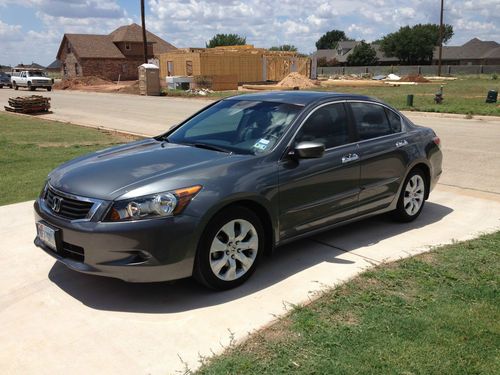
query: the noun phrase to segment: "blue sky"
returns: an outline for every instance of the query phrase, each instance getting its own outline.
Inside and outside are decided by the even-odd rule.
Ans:
[[[203,47],[205,42],[217,33],[236,33],[247,37],[247,42],[258,47],[268,47],[281,44],[295,44],[304,54],[315,50],[315,41],[325,32],[332,29],[342,29],[350,37],[370,41],[397,30],[400,26],[419,23],[439,23],[439,0],[416,0],[404,2],[393,0],[340,0],[336,1],[314,0],[305,1],[289,0],[272,1],[252,0],[146,0],[146,21],[148,29],[178,47]],[[54,61],[63,33],[84,33],[107,34],[121,25],[140,22],[140,0],[0,0],[0,65],[37,62],[46,65]],[[445,22],[453,24],[455,35],[449,45],[459,45],[474,37],[500,42],[500,0],[445,0]]]

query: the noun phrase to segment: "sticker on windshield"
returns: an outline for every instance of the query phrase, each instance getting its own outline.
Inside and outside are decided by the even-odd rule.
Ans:
[[[253,147],[263,151],[267,148],[270,142],[269,140],[265,139],[260,139]]]

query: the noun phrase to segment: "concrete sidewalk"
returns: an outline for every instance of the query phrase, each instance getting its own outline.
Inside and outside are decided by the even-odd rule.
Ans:
[[[221,352],[233,339],[239,340],[273,321],[276,315],[283,314],[289,305],[306,302],[323,289],[345,281],[367,268],[379,263],[413,255],[427,250],[432,246],[470,238],[479,234],[500,229],[500,200],[496,194],[465,192],[454,188],[440,187],[432,193],[420,218],[412,224],[396,224],[381,216],[357,223],[279,248],[273,257],[265,259],[249,282],[237,289],[221,293],[210,292],[189,279],[173,283],[129,284],[116,280],[80,274],[67,269],[31,244],[35,233],[31,202],[0,207],[0,234],[3,240],[0,256],[0,273],[2,280],[0,300],[0,315],[3,325],[0,337],[2,374],[65,374],[70,370],[72,374],[107,373],[134,374],[169,374],[198,367],[199,357]]]

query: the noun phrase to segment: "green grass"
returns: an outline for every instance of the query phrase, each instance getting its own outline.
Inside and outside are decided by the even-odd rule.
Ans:
[[[433,99],[441,84],[430,83],[410,86],[404,85],[397,87],[336,87],[318,89],[315,91],[330,91],[360,94],[378,98],[400,110],[432,112],[464,114],[465,115],[487,115],[500,116],[500,102],[492,104],[485,102],[488,90],[493,89],[500,91],[500,79],[493,80],[491,75],[459,76],[456,81],[444,81],[444,102],[439,105],[435,104]],[[249,93],[242,91],[229,91],[215,92],[205,96],[198,96],[187,93],[181,90],[165,91],[165,95],[174,96],[219,99],[230,96]],[[414,94],[414,107],[407,106],[406,101],[409,94]]]
[[[439,105],[434,103],[434,94],[439,90],[440,84],[421,84],[412,86],[386,87],[375,87],[355,88],[341,87],[336,90],[343,92],[360,94],[378,98],[392,105],[400,110],[465,114],[478,115],[491,115],[500,116],[500,102],[496,103],[485,103],[488,90],[492,89],[500,91],[500,80],[493,80],[491,76],[484,75],[480,76],[460,76],[456,81],[446,81],[443,85],[443,95],[444,99],[443,103]],[[409,107],[406,102],[408,94],[414,94],[414,107]]]
[[[199,369],[200,374],[429,374],[500,374],[500,303],[499,292],[500,270],[500,232],[470,241],[446,246],[425,254],[390,264],[379,266],[328,292],[308,306],[299,307],[270,327],[252,336],[242,345],[234,347],[221,356],[210,360]]]
[[[21,116],[4,113],[0,113],[0,205],[8,204],[33,199],[39,194],[47,175],[53,168],[66,161],[81,155],[116,144],[125,143],[133,139],[129,136],[109,133],[94,129]]]

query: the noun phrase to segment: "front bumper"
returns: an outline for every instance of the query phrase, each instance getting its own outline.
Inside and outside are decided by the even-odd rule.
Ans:
[[[195,254],[198,241],[198,218],[184,215],[159,219],[130,222],[109,223],[88,221],[84,222],[73,222],[59,218],[41,210],[37,200],[34,205],[36,222],[43,222],[58,230],[58,249],[54,250],[44,244],[39,237],[35,238],[34,244],[39,247],[62,263],[74,270],[85,273],[111,277],[133,282],[151,282],[172,280],[188,277],[192,275]]]

